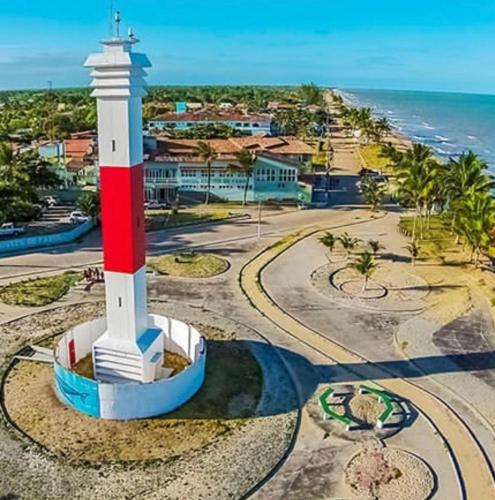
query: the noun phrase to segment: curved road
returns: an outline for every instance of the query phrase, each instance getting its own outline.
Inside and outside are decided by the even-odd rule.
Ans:
[[[462,479],[465,498],[476,500],[494,499],[495,481],[490,466],[480,445],[465,423],[456,412],[438,397],[404,378],[392,378],[390,374],[375,364],[376,372],[380,374],[380,385],[390,391],[410,400],[422,413],[428,417],[446,442],[457,465],[459,475]],[[297,236],[283,240],[280,244],[271,246],[252,259],[241,271],[241,287],[253,306],[266,317],[287,333],[336,362],[347,365],[370,362],[349,349],[319,334],[288,314],[271,299],[263,288],[261,273],[269,264],[291,246],[318,231],[307,229]]]

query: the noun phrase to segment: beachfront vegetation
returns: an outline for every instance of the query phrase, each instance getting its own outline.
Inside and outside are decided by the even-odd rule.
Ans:
[[[351,107],[346,105],[340,96],[334,94],[333,98],[334,102],[337,106],[343,124],[349,131],[352,136],[356,136],[360,139],[363,138],[367,145],[371,142],[380,143],[391,131],[390,125],[386,117],[374,118],[373,113],[371,108],[365,108]]]
[[[360,156],[364,167],[388,173],[391,168],[390,164],[390,160],[382,155],[382,144],[365,144],[363,145],[359,145],[358,150]]]
[[[487,255],[491,246],[495,227],[495,201],[490,193],[495,186],[495,181],[487,172],[487,164],[471,151],[461,154],[459,158],[444,163],[435,158],[430,147],[415,143],[411,149],[402,152],[389,145],[383,148],[383,155],[389,159],[396,174],[399,200],[403,205],[414,210],[410,232],[412,242],[425,240],[426,232],[430,230],[434,214],[439,216],[442,223],[448,225],[451,234],[455,235],[457,243],[463,242],[468,245],[471,251],[469,260],[478,266],[482,255]]]
[[[68,271],[62,274],[41,278],[26,280],[10,284],[0,288],[0,301],[6,304],[11,305],[34,307],[38,307],[45,306],[58,300],[62,297],[76,284],[81,280],[81,273],[72,271]]]

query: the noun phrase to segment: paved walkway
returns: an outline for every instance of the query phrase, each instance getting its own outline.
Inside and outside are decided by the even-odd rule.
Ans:
[[[380,378],[380,386],[411,401],[422,413],[428,417],[444,439],[452,454],[463,482],[465,498],[480,500],[491,499],[495,490],[494,477],[481,448],[473,435],[462,419],[450,407],[437,397],[404,378],[391,378],[389,373],[379,366],[375,365],[376,378]],[[368,360],[356,354],[342,345],[322,336],[286,313],[267,296],[260,281],[261,271],[289,247],[298,241],[315,232],[315,229],[302,231],[297,237],[287,240],[282,244],[272,246],[257,256],[244,267],[241,274],[241,286],[252,304],[266,317],[290,335],[338,363],[347,365],[369,363]]]

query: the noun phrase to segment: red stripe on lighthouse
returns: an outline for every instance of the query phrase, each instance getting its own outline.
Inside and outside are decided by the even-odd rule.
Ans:
[[[130,167],[100,167],[101,202],[103,251],[104,255],[104,270],[109,271],[133,274],[145,264],[144,198],[143,164]]]

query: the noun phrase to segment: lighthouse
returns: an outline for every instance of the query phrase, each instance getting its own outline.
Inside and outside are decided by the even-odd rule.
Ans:
[[[145,253],[142,109],[142,98],[146,95],[145,68],[150,67],[150,62],[144,54],[132,52],[133,47],[138,41],[131,33],[125,38],[119,36],[117,28],[117,36],[102,42],[103,52],[90,55],[84,65],[92,69],[92,96],[97,99],[99,163],[106,304],[107,331],[93,344],[93,365],[95,378],[100,381],[111,382],[127,381],[150,382],[158,377],[163,358],[164,343],[162,330],[148,326]]]

